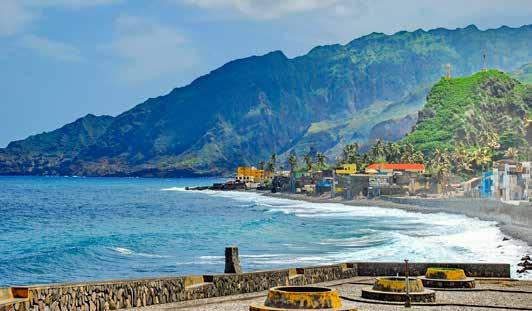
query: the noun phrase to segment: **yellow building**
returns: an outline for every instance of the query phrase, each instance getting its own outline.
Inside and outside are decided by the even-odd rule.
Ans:
[[[263,182],[266,180],[271,179],[272,175],[273,174],[269,171],[262,170],[254,167],[238,167],[237,170],[237,174],[236,178],[237,180],[245,183],[246,182]]]
[[[335,169],[336,174],[345,175],[356,174],[357,170],[357,165],[353,163],[351,164],[343,164],[336,168],[336,171]]]

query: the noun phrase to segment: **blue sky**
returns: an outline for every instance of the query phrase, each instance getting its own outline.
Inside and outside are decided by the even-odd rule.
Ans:
[[[439,27],[455,28],[475,24],[481,29],[498,27],[502,25],[515,26],[532,23],[532,0],[509,0],[501,1],[481,0],[459,1],[453,0],[441,1],[299,0],[33,0],[0,0],[0,147],[13,140],[22,139],[30,135],[52,130],[89,113],[116,115],[149,98],[165,94],[175,87],[186,85],[195,78],[212,70],[233,59],[263,54],[273,50],[282,50],[289,58],[303,54],[316,45],[340,43],[344,44],[357,37],[374,31],[391,34],[401,30],[429,29]]]

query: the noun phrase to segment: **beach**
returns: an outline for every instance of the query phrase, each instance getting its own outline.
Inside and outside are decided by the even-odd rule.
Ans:
[[[459,214],[487,221],[496,221],[500,230],[511,238],[522,240],[532,247],[532,226],[526,226],[532,221],[531,212],[523,213],[517,217],[511,217],[507,215],[499,215],[488,210],[484,211],[478,209],[458,208],[449,201],[447,204],[438,204],[440,205],[430,204],[435,200],[428,198],[418,198],[407,200],[409,204],[399,203],[402,200],[378,199],[361,199],[345,200],[341,197],[331,198],[329,194],[318,196],[309,196],[305,194],[262,192],[263,195],[271,197],[287,199],[298,200],[315,203],[339,203],[352,206],[363,206],[402,209],[410,212],[423,213],[444,213]],[[466,205],[471,202],[476,202],[473,200],[465,200],[459,203],[465,203]],[[532,207],[528,205],[528,210],[532,211]],[[483,202],[479,201],[478,205],[482,206]],[[512,208],[510,205],[505,207]]]

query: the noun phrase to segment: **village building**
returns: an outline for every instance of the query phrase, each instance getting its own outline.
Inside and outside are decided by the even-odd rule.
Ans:
[[[236,180],[245,183],[261,183],[271,179],[273,174],[269,171],[255,168],[257,167],[249,167],[241,166],[237,168]]]
[[[353,163],[349,164],[343,164],[339,166],[335,169],[335,173],[339,175],[347,175],[356,174],[357,172],[357,165]]]
[[[374,163],[376,164],[371,164],[366,168],[366,172],[371,171],[378,171],[376,172],[391,174],[401,172],[424,173],[425,169],[425,165],[421,163]]]
[[[497,199],[505,201],[528,201],[530,197],[530,188],[532,185],[530,184],[531,162],[524,162],[520,163],[515,161],[499,161],[494,163],[493,170],[493,196]]]

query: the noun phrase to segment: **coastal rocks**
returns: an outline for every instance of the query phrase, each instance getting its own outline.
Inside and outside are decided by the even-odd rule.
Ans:
[[[521,273],[527,273],[528,271],[532,271],[532,264],[531,257],[528,255],[526,255],[521,258],[521,263],[520,261],[517,265],[522,268],[517,269],[517,273],[523,274]]]

